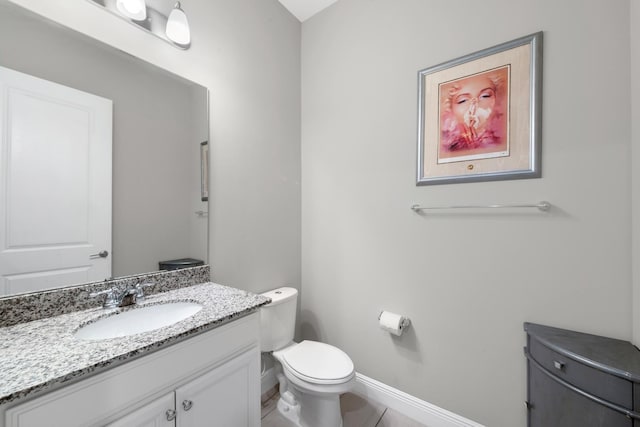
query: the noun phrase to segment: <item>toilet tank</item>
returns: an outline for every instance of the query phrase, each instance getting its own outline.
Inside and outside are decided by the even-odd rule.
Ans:
[[[260,308],[261,330],[261,352],[275,351],[282,348],[293,341],[295,326],[298,291],[294,288],[287,287],[283,287],[260,294],[266,297],[270,298],[272,302]]]

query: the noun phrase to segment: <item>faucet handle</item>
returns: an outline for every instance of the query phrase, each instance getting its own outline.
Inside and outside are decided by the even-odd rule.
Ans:
[[[148,283],[139,283],[134,287],[137,292],[136,296],[138,300],[141,300],[145,298],[145,296],[144,289],[153,286],[155,286],[155,283],[151,282],[146,282]]]
[[[103,306],[105,308],[112,308],[118,306],[118,302],[117,289],[115,288],[111,288],[104,290],[90,293],[88,297],[93,298],[103,295],[107,295],[106,296]]]

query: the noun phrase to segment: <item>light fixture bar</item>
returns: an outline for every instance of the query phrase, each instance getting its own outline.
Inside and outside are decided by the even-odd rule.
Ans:
[[[190,42],[185,44],[179,43],[172,40],[167,36],[167,25],[169,18],[161,12],[147,5],[145,6],[146,17],[141,20],[133,19],[120,10],[126,6],[124,4],[119,7],[118,2],[127,3],[130,10],[139,10],[139,6],[136,6],[128,2],[138,2],[145,3],[145,0],[86,0],[91,3],[105,10],[139,28],[163,40],[176,48],[183,50],[189,49]],[[184,15],[184,22],[187,22],[187,30],[188,28],[188,23],[186,20],[186,15]],[[172,12],[177,9],[173,8]]]

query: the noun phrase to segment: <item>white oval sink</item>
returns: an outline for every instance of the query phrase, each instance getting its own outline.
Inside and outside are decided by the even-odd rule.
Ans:
[[[75,335],[76,339],[87,340],[100,340],[121,337],[155,330],[163,327],[170,326],[178,322],[186,319],[194,315],[202,309],[202,305],[190,302],[175,302],[155,305],[150,305],[132,309],[113,315],[103,318],[79,328]]]

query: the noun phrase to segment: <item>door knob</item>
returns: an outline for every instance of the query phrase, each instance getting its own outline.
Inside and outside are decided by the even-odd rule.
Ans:
[[[91,259],[104,258],[108,257],[109,253],[108,251],[104,250],[100,252],[95,254],[92,254],[88,257]]]

